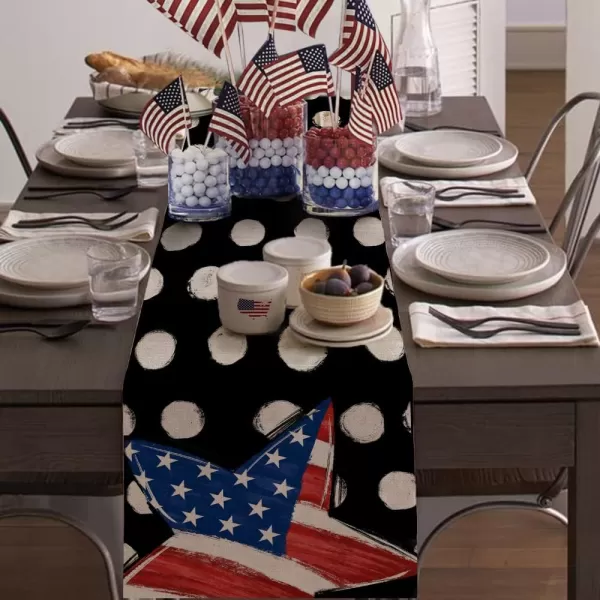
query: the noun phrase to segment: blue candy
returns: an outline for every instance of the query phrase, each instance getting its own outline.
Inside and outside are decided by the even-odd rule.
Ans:
[[[330,189],[330,197],[336,200],[341,199],[342,197],[342,190],[340,190],[340,189],[335,187]]]
[[[348,202],[354,199],[355,195],[355,190],[351,189],[353,188],[348,187],[343,191],[343,195],[342,197]]]
[[[346,201],[342,198],[340,198],[335,201],[335,207],[339,209],[341,209],[346,208],[347,204]]]

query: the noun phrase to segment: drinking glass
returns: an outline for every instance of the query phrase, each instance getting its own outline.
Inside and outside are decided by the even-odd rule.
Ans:
[[[143,188],[149,188],[160,187],[166,185],[168,181],[168,158],[142,131],[138,130],[133,133],[137,183],[138,187]]]
[[[89,248],[87,253],[89,282],[92,302],[92,314],[97,321],[116,322],[128,319],[136,314],[143,259],[141,249],[130,243],[99,242]]]
[[[431,232],[435,198],[435,188],[429,184],[413,182],[397,182],[383,188],[387,203],[390,225],[391,243],[396,247],[400,246],[414,238]]]

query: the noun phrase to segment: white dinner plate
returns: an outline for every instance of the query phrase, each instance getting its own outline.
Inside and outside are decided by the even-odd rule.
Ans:
[[[393,328],[393,326],[389,326],[386,330],[378,334],[361,339],[344,341],[328,341],[311,338],[302,335],[292,328],[290,328],[291,333],[301,342],[308,345],[331,348],[351,348],[369,344],[384,338],[389,335]]]
[[[392,258],[392,268],[400,280],[414,288],[426,293],[442,297],[470,301],[499,302],[521,299],[544,291],[555,285],[562,277],[566,270],[566,256],[563,250],[554,244],[549,242],[539,240],[546,248],[551,256],[547,265],[541,270],[531,275],[506,284],[494,285],[476,285],[454,282],[422,268],[417,261],[415,255],[416,249],[422,241],[419,237],[396,249]]]
[[[59,138],[55,142],[55,150],[66,159],[85,166],[98,167],[112,167],[128,165],[132,164],[135,159],[134,150],[133,132],[129,130],[102,130],[86,131]]]
[[[489,134],[458,130],[440,130],[438,131],[426,131],[407,133],[398,137],[395,143],[396,150],[404,157],[421,164],[443,167],[461,167],[474,165],[490,159],[502,152],[502,145],[498,138]]]
[[[471,229],[435,233],[423,236],[422,241],[416,248],[415,257],[418,263],[426,269],[453,281],[470,284],[504,284],[533,274],[544,268],[550,260],[550,254],[544,245],[530,236],[506,231],[483,229]]]
[[[495,156],[478,164],[464,167],[439,167],[421,164],[404,157],[396,150],[395,145],[399,135],[379,141],[378,156],[380,164],[392,171],[407,175],[437,179],[466,179],[487,176],[504,170],[510,167],[516,162],[519,152],[517,147],[509,141],[502,138],[497,138],[502,146],[501,152]]]

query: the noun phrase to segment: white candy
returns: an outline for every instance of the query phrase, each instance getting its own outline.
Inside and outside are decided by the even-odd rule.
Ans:
[[[271,161],[272,166],[277,167],[281,166],[282,162],[282,158],[280,156],[276,155],[270,159]]]
[[[339,167],[335,166],[330,169],[330,176],[336,179],[340,178],[342,175],[342,171]]]
[[[270,158],[274,156],[275,154],[275,149],[273,149],[272,147],[265,150],[265,156],[268,158]]]
[[[216,165],[218,164],[227,157],[227,154],[221,150],[217,149],[211,152],[206,157],[210,165]]]
[[[175,203],[179,205],[184,203],[185,201],[185,197],[180,193],[176,193],[174,198],[175,202]]]
[[[277,138],[271,141],[271,147],[275,150],[277,150],[283,147],[283,142],[281,139]]]
[[[219,193],[222,197],[226,197],[227,196],[229,191],[229,187],[227,184],[223,183],[218,185],[218,189]]]
[[[285,147],[281,146],[283,147],[277,149],[275,154],[281,157],[286,156],[287,151]]]
[[[288,137],[283,140],[283,145],[285,148],[289,148],[294,145],[294,141],[292,138]]]
[[[182,176],[185,172],[185,169],[183,164],[176,164],[173,169],[174,173],[178,176]]]
[[[321,166],[317,171],[318,174],[323,178],[327,177],[330,173],[328,168],[324,166]]]
[[[206,190],[206,185],[203,183],[196,183],[193,187],[193,191],[195,196],[199,198],[203,196]]]
[[[184,157],[183,152],[180,148],[174,148],[170,154],[171,158],[174,163],[181,163],[184,161]]]
[[[353,168],[349,167],[343,170],[343,175],[346,179],[351,180],[355,175],[355,171]]]
[[[201,156],[196,159],[196,166],[198,170],[205,171],[207,170],[209,165],[207,160],[202,156]]]
[[[235,168],[237,165],[237,161],[239,160],[235,157],[237,156],[232,156],[229,160],[229,164],[230,168]]]
[[[254,157],[260,160],[261,159],[265,157],[265,152],[263,148],[256,148],[253,152],[253,157]]]
[[[225,150],[230,157],[237,157],[237,152],[233,147],[229,146],[226,147]]]
[[[199,199],[199,205],[204,208],[210,207],[212,203],[210,198],[209,198],[205,196]]]
[[[218,184],[226,184],[227,182],[227,176],[226,174],[222,172],[217,176],[217,180]]]
[[[271,159],[265,157],[260,160],[260,167],[264,169],[268,169],[271,165]]]
[[[178,178],[177,178],[173,180],[172,186],[175,191],[178,192],[180,191],[184,184],[183,185],[182,179]]]
[[[193,176],[187,173],[186,173],[180,177],[183,185],[191,185],[193,182]]]
[[[198,199],[194,196],[190,196],[185,199],[185,204],[189,207],[193,207],[198,205]]]
[[[193,195],[193,190],[192,186],[186,185],[187,186],[183,186],[180,193],[186,198]]]
[[[367,175],[361,178],[361,186],[364,187],[368,187],[371,185],[372,181],[371,177]]]
[[[349,180],[349,184],[350,188],[355,189],[357,189],[361,187],[361,180],[356,177],[353,178]]]
[[[363,167],[358,167],[355,172],[355,176],[360,179],[366,175],[367,175],[367,170]]]
[[[206,172],[201,170],[197,170],[194,174],[193,177],[193,181],[197,183],[201,183],[205,180],[206,176]]]
[[[210,165],[209,171],[210,175],[212,175],[216,177],[222,172],[222,169],[220,164],[216,164],[211,166]]]
[[[366,171],[367,175],[372,176],[373,174],[374,168],[371,166],[366,169]]]
[[[341,177],[336,180],[336,185],[340,190],[344,190],[348,187],[349,183],[348,179],[344,178],[345,177]]]
[[[255,157],[252,157],[249,161],[249,166],[252,167],[258,167],[259,165],[259,159]]]
[[[306,167],[306,171],[309,176],[313,176],[316,172],[316,171],[311,165],[307,165]]]
[[[249,145],[251,149],[254,149],[259,147],[259,140],[255,139],[251,139],[249,142]]]
[[[292,146],[287,149],[287,155],[292,157],[296,157],[297,156],[299,151],[297,147],[293,146]]]
[[[259,144],[261,148],[265,150],[271,147],[271,142],[268,138],[265,138],[261,139]]]
[[[301,149],[303,146],[303,139],[300,137],[295,137],[294,140],[294,144],[297,148]]]
[[[312,178],[311,183],[316,186],[319,186],[323,185],[323,177],[322,177],[318,174],[316,174],[312,176]]]
[[[211,199],[216,198],[219,194],[219,192],[217,188],[213,187],[212,188],[208,188],[206,191],[206,196]]]
[[[335,181],[333,177],[326,177],[323,182],[323,184],[325,188],[330,189],[334,187],[335,185]]]
[[[217,181],[216,177],[210,175],[206,177],[205,182],[204,182],[207,188],[213,187],[217,185]]]
[[[195,148],[191,147],[183,151],[183,156],[184,160],[188,161],[192,161],[195,157],[197,152]]]
[[[241,159],[238,159],[236,165],[237,168],[242,170],[246,168],[247,166],[245,162]]]
[[[288,167],[292,166],[293,162],[294,162],[292,157],[288,156],[284,156],[282,159],[282,166],[284,167]]]
[[[226,140],[223,138],[219,138],[216,144],[216,147],[225,149],[227,146],[228,145]]]

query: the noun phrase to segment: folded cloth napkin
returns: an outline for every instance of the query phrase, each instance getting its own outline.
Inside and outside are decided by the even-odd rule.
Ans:
[[[502,188],[518,189],[520,194],[524,195],[524,198],[505,198],[493,196],[467,196],[453,201],[436,200],[435,207],[481,207],[535,205],[536,200],[525,178],[519,177],[510,179],[494,180],[445,180],[425,181],[421,183],[428,183],[438,190],[450,187],[460,186],[497,189]],[[386,188],[390,185],[403,179],[393,177],[384,177],[380,183],[384,205],[387,206],[387,197]],[[463,190],[456,190],[457,194]]]
[[[414,342],[423,348],[449,347],[534,347],[589,346],[598,347],[600,343],[589,309],[581,300],[580,301],[569,306],[526,306],[512,307],[468,306],[454,307],[425,303],[414,303],[410,305],[409,310]],[[451,317],[461,319],[476,319],[496,316],[525,318],[538,320],[561,321],[579,324],[581,332],[579,336],[563,336],[543,335],[527,332],[505,332],[488,339],[473,339],[460,333],[428,313],[430,306]],[[480,330],[499,328],[510,324],[499,322],[491,322],[476,328]]]
[[[95,219],[108,218],[118,213],[109,213],[34,213],[11,210],[0,227],[0,241],[11,241],[34,238],[56,236],[63,236],[67,234],[72,234],[102,237],[124,241],[143,242],[150,242],[155,237],[158,214],[157,208],[149,208],[139,214],[138,218],[121,228],[111,231],[100,231],[83,224],[74,224],[38,229],[15,229],[12,225],[17,222],[29,219],[50,218],[69,215]],[[123,218],[133,215],[135,213],[127,213]]]

